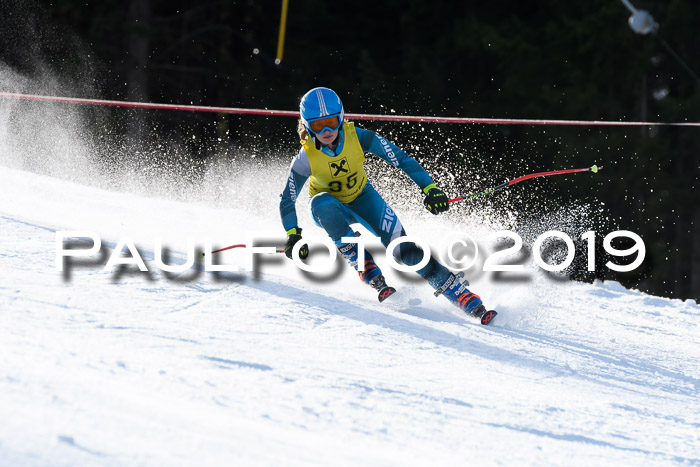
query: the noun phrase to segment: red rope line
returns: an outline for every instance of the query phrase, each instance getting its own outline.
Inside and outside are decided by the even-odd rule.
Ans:
[[[585,120],[516,119],[443,117],[398,115],[360,114],[346,114],[347,118],[355,120],[368,120],[450,123],[537,125],[569,125],[592,126],[677,126],[700,127],[700,122],[656,122]],[[124,107],[150,109],[191,111],[272,116],[298,117],[298,111],[288,111],[280,110],[206,106],[135,102],[37,95],[14,93],[0,92],[0,97],[30,100]]]

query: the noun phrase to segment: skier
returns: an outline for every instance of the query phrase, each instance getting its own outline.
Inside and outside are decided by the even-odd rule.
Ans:
[[[282,222],[287,234],[285,253],[291,260],[293,246],[302,239],[302,230],[298,225],[295,204],[298,193],[308,179],[310,197],[309,206],[312,219],[329,234],[342,255],[359,274],[362,281],[376,289],[380,303],[396,291],[388,286],[380,269],[369,252],[365,251],[364,270],[358,264],[358,243],[344,243],[341,238],[359,236],[349,225],[359,223],[380,238],[385,247],[396,238],[406,235],[404,228],[396,215],[367,179],[364,169],[365,152],[372,153],[404,172],[419,186],[425,195],[424,205],[433,215],[449,210],[448,199],[443,191],[436,187],[431,178],[419,163],[393,144],[374,132],[357,127],[344,119],[344,108],[338,95],[329,88],[319,87],[307,92],[300,101],[300,119],[298,127],[302,147],[292,162],[281,198],[280,207]],[[427,265],[417,271],[435,290],[435,296],[443,295],[466,313],[480,319],[483,324],[488,324],[497,312],[485,308],[479,296],[468,290],[468,283],[463,277],[463,273],[454,274],[431,257]],[[409,266],[417,265],[423,257],[423,251],[412,242],[403,242],[392,253],[398,261]],[[303,244],[298,255],[303,259],[308,256],[308,245]]]

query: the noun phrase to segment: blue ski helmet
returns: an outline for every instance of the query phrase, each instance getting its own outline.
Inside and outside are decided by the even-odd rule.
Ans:
[[[304,127],[313,134],[317,134],[321,133],[327,129],[331,131],[336,131],[342,126],[344,119],[344,109],[341,101],[339,97],[335,92],[328,88],[322,87],[317,87],[307,92],[302,98],[300,104],[300,114]]]

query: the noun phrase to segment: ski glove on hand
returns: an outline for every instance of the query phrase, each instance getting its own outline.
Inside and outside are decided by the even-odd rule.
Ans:
[[[292,259],[292,252],[294,245],[302,239],[301,235],[302,229],[298,227],[293,227],[287,231],[287,241],[284,250],[285,255],[290,259]],[[306,259],[309,253],[308,244],[303,244],[299,250],[299,257],[302,259]]]
[[[430,184],[422,190],[426,195],[424,202],[426,209],[435,215],[447,211],[449,207],[448,199],[444,192],[435,186],[435,184]]]

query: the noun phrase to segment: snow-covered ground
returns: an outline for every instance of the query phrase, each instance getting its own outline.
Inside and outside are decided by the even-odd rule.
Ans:
[[[498,281],[483,273],[472,281],[473,289],[501,313],[490,327],[459,315],[444,299],[433,297],[428,285],[385,271],[401,291],[383,304],[345,268],[321,280],[304,276],[282,255],[270,255],[254,272],[216,274],[194,270],[168,278],[153,265],[154,239],[161,236],[177,261],[185,261],[185,238],[210,239],[219,246],[240,242],[249,230],[281,231],[273,197],[265,209],[237,208],[206,203],[187,203],[101,189],[0,166],[0,465],[495,465],[700,465],[700,308],[694,301],[668,300],[625,289],[615,282],[589,284],[555,281],[530,267],[526,280]],[[151,272],[104,270],[104,264],[74,265],[65,275],[56,268],[56,230],[90,230],[99,234],[108,254],[120,238],[133,238]],[[447,220],[407,215],[403,222],[422,235]],[[217,262],[243,265],[241,250],[221,254]],[[305,223],[309,239],[320,238],[321,231]]]

